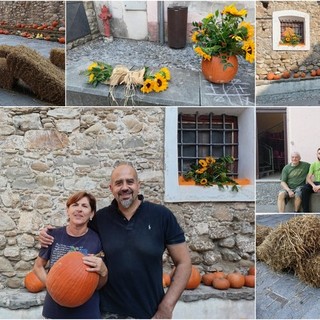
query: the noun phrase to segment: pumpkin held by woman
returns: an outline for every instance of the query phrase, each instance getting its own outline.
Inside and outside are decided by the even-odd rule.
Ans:
[[[94,272],[89,272],[86,270],[87,266],[82,261],[83,254],[75,251],[76,252],[70,252],[60,258],[53,266],[48,273],[46,285],[48,291],[53,300],[62,306],[69,307],[77,307],[85,303],[92,295],[96,289],[99,281],[99,275]]]

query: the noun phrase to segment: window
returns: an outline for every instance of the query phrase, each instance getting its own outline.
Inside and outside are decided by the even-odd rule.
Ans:
[[[197,113],[193,114],[188,114],[180,113],[178,119],[178,162],[179,174],[182,174],[189,170],[191,164],[195,163],[208,156],[216,157],[215,158],[228,155],[233,157],[235,160],[229,169],[233,178],[238,177],[238,128],[237,117],[225,115],[214,115],[213,113],[205,114],[201,114]]]
[[[273,18],[272,22],[273,30],[273,50],[284,50],[289,51],[310,50],[310,19],[309,14],[302,12],[294,10],[284,10],[282,11],[277,11],[273,12]]]
[[[165,199],[166,202],[220,202],[255,201],[254,185],[255,173],[255,115],[254,108],[244,107],[203,107],[199,108],[187,107],[166,107],[165,112]],[[216,186],[205,187],[197,186],[188,186],[179,184],[179,173],[187,169],[190,162],[192,162],[206,154],[206,152],[212,152],[213,156],[223,155],[223,152],[233,152],[236,159],[236,164],[232,170],[238,179],[248,179],[251,183],[241,186],[239,192],[231,191],[231,188],[221,190]]]

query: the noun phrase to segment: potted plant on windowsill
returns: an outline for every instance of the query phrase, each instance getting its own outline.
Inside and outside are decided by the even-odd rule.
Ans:
[[[230,185],[232,191],[238,191],[238,182],[230,176],[229,167],[234,161],[233,157],[229,156],[225,156],[220,158],[208,157],[204,159],[200,159],[197,163],[192,164],[189,171],[182,176],[186,182],[194,182],[195,185],[205,186],[209,186],[218,185],[219,189],[223,189]]]
[[[221,12],[217,10],[213,13],[208,14],[201,22],[193,22],[194,30],[193,28],[192,40],[195,44],[194,51],[202,57],[202,72],[207,80],[214,83],[226,83],[231,81],[235,76],[238,70],[238,61],[237,56],[242,56],[252,64],[255,58],[254,27],[250,23],[245,21],[245,17],[247,17],[247,10],[243,9],[239,10],[232,4],[225,7]]]

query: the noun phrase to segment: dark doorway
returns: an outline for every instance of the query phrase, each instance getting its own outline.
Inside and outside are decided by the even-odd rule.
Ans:
[[[285,164],[285,159],[287,159],[286,136],[286,109],[273,109],[258,109],[257,114],[257,179],[268,178],[279,178],[282,170]]]

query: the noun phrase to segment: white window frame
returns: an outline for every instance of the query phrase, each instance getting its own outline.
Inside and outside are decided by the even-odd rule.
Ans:
[[[305,51],[310,50],[310,18],[308,13],[306,13],[294,10],[283,10],[281,11],[277,11],[273,12],[272,27],[273,25],[273,50],[282,51]],[[281,20],[286,18],[295,19],[304,23],[304,45],[286,45],[280,44],[281,40]]]
[[[255,113],[253,107],[245,108],[240,107],[234,108],[206,108],[204,107],[196,110],[202,113],[211,112],[215,114],[226,114],[238,116],[239,137],[238,139],[239,145],[238,179],[247,178],[250,180],[250,185],[240,186],[238,192],[232,191],[230,187],[221,190],[216,186],[212,186],[208,187],[179,185],[178,178],[178,116],[179,112],[188,113],[195,113],[195,108],[186,107],[182,108],[176,107],[166,107],[165,114],[165,202],[207,202],[211,201],[218,202],[255,201],[255,156]]]

